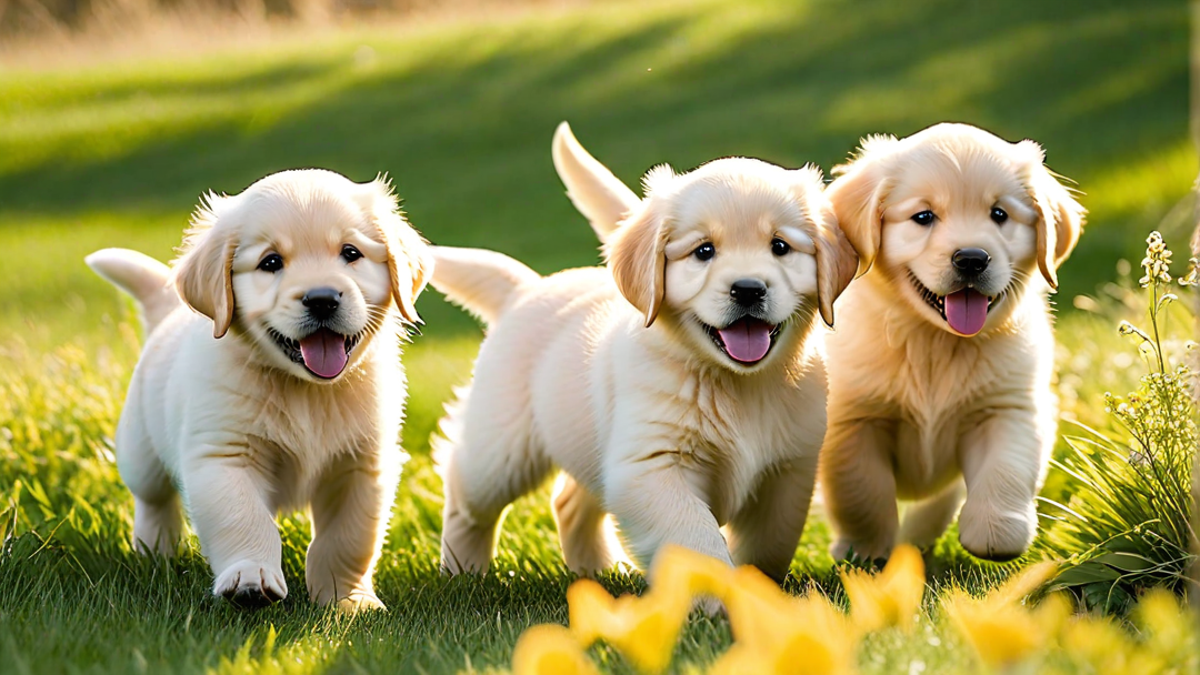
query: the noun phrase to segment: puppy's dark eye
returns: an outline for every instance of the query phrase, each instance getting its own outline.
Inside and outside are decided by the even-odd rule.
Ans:
[[[692,254],[697,260],[704,261],[711,260],[715,255],[715,248],[713,244],[709,243],[704,243],[695,249]]]
[[[363,257],[363,255],[356,247],[346,244],[341,251],[341,256],[347,263],[351,263]]]
[[[912,215],[911,220],[922,226],[928,226],[932,224],[935,219],[935,214],[929,210],[925,210]]]
[[[790,245],[782,239],[776,238],[771,241],[771,250],[774,255],[782,257],[791,251]]]
[[[273,273],[280,271],[284,266],[283,258],[278,254],[273,253],[268,255],[260,261],[257,269],[263,271]]]
[[[1008,217],[1009,217],[1006,211],[999,207],[993,207],[990,212],[990,216],[993,221],[998,224],[1002,224],[1007,221]]]

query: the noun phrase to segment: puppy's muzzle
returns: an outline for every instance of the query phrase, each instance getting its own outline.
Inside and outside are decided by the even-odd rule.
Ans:
[[[329,287],[320,287],[309,291],[302,297],[302,303],[307,309],[310,316],[319,321],[323,321],[332,317],[340,307],[341,292]]]
[[[963,277],[975,277],[986,271],[991,259],[990,255],[986,250],[979,248],[963,248],[954,252],[951,258],[952,265]]]
[[[730,296],[736,304],[745,307],[751,307],[757,305],[762,302],[766,295],[767,291],[767,286],[761,280],[755,279],[741,279],[736,281],[731,285],[730,292]]]

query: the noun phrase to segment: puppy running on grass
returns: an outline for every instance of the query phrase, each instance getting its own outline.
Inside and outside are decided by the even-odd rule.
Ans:
[[[419,321],[413,304],[430,270],[426,244],[402,217],[386,181],[357,184],[326,170],[285,171],[266,177],[236,196],[209,195],[196,212],[174,269],[133,251],[106,248],[86,260],[96,272],[138,300],[146,325],[146,343],[132,380],[117,432],[116,453],[120,475],[135,497],[134,547],[173,556],[181,536],[185,509],[214,573],[213,593],[246,606],[282,600],[288,593],[281,566],[281,539],[273,517],[279,512],[310,506],[314,534],[305,565],[311,600],[347,608],[382,607],[371,582],[405,455],[397,445],[406,391],[399,355],[403,324]]]
[[[777,579],[786,574],[806,520],[825,423],[825,374],[819,351],[818,313],[831,323],[833,302],[852,277],[858,261],[834,222],[818,169],[787,170],[755,159],[720,159],[681,176],[662,165],[645,176],[646,199],[639,200],[570,138],[578,199],[595,202],[591,214],[630,212],[620,227],[612,221],[606,249],[607,267],[569,270],[543,278],[515,260],[491,251],[433,247],[436,264],[432,284],[489,324],[470,385],[449,408],[437,450],[446,485],[441,564],[450,572],[485,571],[492,558],[500,519],[506,507],[559,468],[565,473],[553,500],[566,565],[584,575],[608,568],[621,554],[603,531],[607,514],[614,514],[629,554],[644,568],[664,544],[677,544],[729,563],[751,563]]]
[[[838,176],[827,190],[843,229],[859,253],[865,275],[851,286],[839,304],[840,319],[858,328],[828,342],[830,384],[829,425],[821,468],[822,490],[837,533],[835,557],[886,557],[898,541],[930,546],[959,514],[959,542],[980,559],[1005,560],[1022,554],[1038,529],[1035,502],[1056,437],[1057,403],[1051,387],[1055,347],[1046,295],[1057,283],[1057,271],[1079,239],[1085,210],[1045,167],[1043,149],[1031,140],[1012,144],[968,124],[940,124],[903,139],[877,135],[866,139],[854,161],[833,171]],[[916,501],[899,523],[896,498]]]

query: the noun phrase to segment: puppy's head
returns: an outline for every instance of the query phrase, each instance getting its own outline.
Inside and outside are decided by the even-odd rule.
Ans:
[[[860,256],[860,271],[864,273],[874,265],[889,285],[922,317],[953,334],[971,336],[1003,323],[1020,295],[1038,275],[1052,288],[1057,288],[1057,269],[1073,249],[1083,226],[1085,210],[1044,166],[1044,152],[1033,140],[1011,144],[981,129],[963,124],[939,124],[906,138],[878,136],[865,139],[855,160],[834,170],[839,177],[826,190],[842,227]]]
[[[405,322],[419,322],[413,303],[424,285],[430,265],[425,241],[404,221],[385,178],[359,185],[338,174],[319,169],[273,173],[235,196],[208,195],[194,215],[175,268],[176,286],[189,306],[213,320],[215,338],[222,338],[232,326],[240,338],[252,342],[257,359],[301,378],[319,382],[335,381],[358,362],[373,337],[391,323],[393,305]]]
[[[650,170],[644,181],[646,196],[605,244],[608,264],[619,290],[644,316],[648,327],[662,314],[701,354],[736,372],[750,372],[770,361],[776,344],[794,338],[808,327],[817,307],[826,321],[833,322],[833,302],[853,277],[857,258],[838,228],[824,195],[820,171],[807,167],[792,171],[754,159],[732,158],[713,161],[688,174],[676,175],[666,165]]]

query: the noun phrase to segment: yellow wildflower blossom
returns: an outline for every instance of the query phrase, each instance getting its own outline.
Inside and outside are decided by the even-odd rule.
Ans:
[[[630,595],[614,598],[598,583],[589,579],[583,579],[572,584],[567,593],[571,630],[582,645],[587,646],[599,639],[603,639],[623,654],[636,668],[645,673],[659,673],[670,663],[678,635],[690,610],[691,596],[679,597],[650,590],[640,598]]]
[[[726,596],[734,570],[724,562],[679,546],[670,545],[663,548],[655,557],[650,575],[653,591],[675,598],[685,598],[690,599],[698,595],[706,595],[720,599]]]
[[[513,658],[513,675],[597,675],[598,672],[571,631],[565,627],[553,624],[534,626],[523,632],[514,649]]]
[[[853,672],[855,633],[845,616],[822,595],[815,593],[799,599],[787,595],[772,581],[754,567],[739,567],[734,573],[726,603],[736,644],[712,666],[711,673],[726,675],[737,673],[769,675],[840,675]]]
[[[1062,633],[1062,645],[1074,658],[1090,665],[1096,673],[1121,673],[1125,675],[1150,675],[1163,672],[1166,664],[1159,658],[1138,648],[1121,628],[1107,618],[1087,616],[1067,624]]]
[[[1163,589],[1154,589],[1147,592],[1139,601],[1134,614],[1135,619],[1145,638],[1145,651],[1173,662],[1182,663],[1188,662],[1200,666],[1200,652],[1196,640],[1200,626],[1200,617],[1188,611],[1171,592]],[[1200,672],[1200,667],[1194,667],[1190,672]]]
[[[949,591],[943,599],[942,606],[951,620],[986,665],[995,668],[1004,667],[1025,659],[1042,646],[1045,639],[1054,630],[1047,630],[1051,622],[1061,622],[1069,608],[1064,611],[1063,599],[1057,598],[1047,603],[1039,613],[1030,612],[1020,604],[1023,599],[1049,579],[1057,566],[1053,563],[1039,563],[1026,569],[983,598],[974,598],[961,590]]]
[[[988,595],[988,600],[998,603],[1019,603],[1026,597],[1035,591],[1050,579],[1058,568],[1058,563],[1047,561],[1032,565],[1009,578],[1005,583]]]
[[[889,626],[897,626],[906,631],[911,631],[915,623],[914,619],[920,607],[925,587],[924,562],[918,549],[912,546],[902,545],[895,549],[882,572],[874,575],[862,570],[847,571],[841,574],[844,589],[850,602],[851,621],[858,630],[868,632]]]

